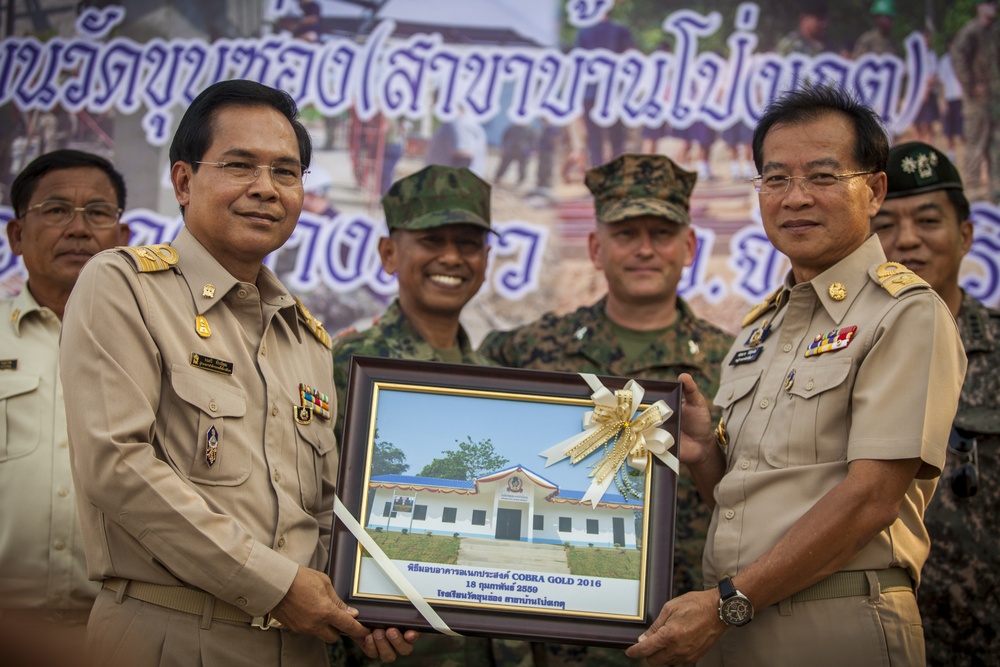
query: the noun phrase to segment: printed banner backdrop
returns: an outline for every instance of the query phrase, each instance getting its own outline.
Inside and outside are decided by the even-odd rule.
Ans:
[[[125,174],[129,192],[126,215],[136,245],[171,241],[182,222],[167,176],[167,146],[184,107],[210,82],[244,77],[284,89],[297,99],[315,145],[303,216],[290,241],[267,261],[331,331],[368,325],[395,294],[395,278],[382,272],[375,245],[385,230],[379,198],[391,182],[436,161],[469,166],[493,185],[494,238],[487,283],[462,316],[475,342],[491,329],[517,326],[551,310],[565,312],[598,299],[607,287],[588,257],[587,237],[594,225],[592,201],[583,183],[584,170],[622,150],[664,153],[700,174],[691,206],[699,243],[694,263],[683,276],[680,292],[702,316],[733,331],[749,307],[779,286],[788,262],[772,248],[761,227],[749,156],[749,133],[763,106],[782,91],[808,80],[839,82],[856,91],[879,112],[895,141],[924,138],[963,162],[964,144],[946,134],[942,116],[956,96],[954,74],[943,57],[952,38],[976,11],[972,0],[897,4],[889,36],[879,39],[867,0],[830,3],[827,20],[810,24],[794,2],[690,2],[684,6],[649,0],[541,0],[389,0],[377,3],[343,0],[181,0],[71,3],[43,0],[0,4],[5,35],[0,50],[0,221],[13,217],[6,191],[19,169],[41,152],[67,146],[104,154]],[[963,267],[962,286],[989,306],[1000,306],[1000,211],[984,190],[970,192],[976,239]],[[14,294],[23,286],[24,268],[3,237],[0,241],[0,297]]]

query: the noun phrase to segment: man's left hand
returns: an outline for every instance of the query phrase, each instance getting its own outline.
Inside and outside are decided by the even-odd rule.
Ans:
[[[638,642],[626,650],[626,655],[632,658],[647,658],[650,665],[664,665],[695,662],[700,659],[726,630],[727,626],[720,620],[718,613],[719,595],[715,590],[688,593],[669,601],[663,607],[658,617],[646,632],[640,637]]]

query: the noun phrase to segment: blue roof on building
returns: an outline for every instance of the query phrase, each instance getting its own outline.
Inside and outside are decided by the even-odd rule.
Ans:
[[[372,483],[403,484],[443,488],[464,489],[471,490],[475,488],[475,483],[471,481],[465,481],[405,475],[389,474],[370,478]]]

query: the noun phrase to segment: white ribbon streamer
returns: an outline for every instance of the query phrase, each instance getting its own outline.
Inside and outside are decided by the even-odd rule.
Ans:
[[[628,456],[629,465],[642,471],[646,468],[647,451],[653,453],[673,471],[678,473],[679,463],[677,457],[668,451],[674,444],[673,436],[658,426],[673,414],[672,409],[661,399],[633,419],[634,413],[642,403],[645,390],[634,380],[629,380],[623,390],[617,394],[606,388],[594,374],[579,373],[593,391],[591,398],[596,409],[585,413],[583,417],[583,431],[541,452],[540,455],[547,458],[546,467],[572,455],[574,448],[584,445],[582,456],[578,453],[574,463],[601,444],[617,436],[622,429],[637,424],[643,427],[634,430],[635,444]],[[595,477],[583,498],[595,508],[616,476],[620,464],[612,461],[613,473]],[[624,426],[615,429],[616,422],[624,422]],[[617,420],[609,415],[617,414]],[[597,466],[603,466],[607,459]]]
[[[334,512],[361,544],[371,555],[383,572],[409,600],[429,624],[440,633],[456,637],[463,636],[452,630],[430,605],[364,529],[336,495],[334,501]]]

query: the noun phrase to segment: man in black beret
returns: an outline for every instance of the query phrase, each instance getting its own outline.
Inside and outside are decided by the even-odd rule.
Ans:
[[[905,265],[933,286],[955,317],[969,362],[950,438],[946,462],[934,497],[925,513],[925,521],[932,543],[929,559],[923,568],[918,600],[923,622],[928,664],[973,664],[996,648],[1000,630],[1000,606],[994,593],[1000,586],[1000,575],[995,565],[1000,542],[995,527],[1000,519],[1000,490],[997,455],[1000,439],[1000,313],[983,305],[959,286],[960,265],[973,243],[973,225],[960,174],[945,154],[923,142],[908,142],[892,148],[887,162],[888,192],[880,210],[872,220],[872,231],[878,235],[887,258]]]

